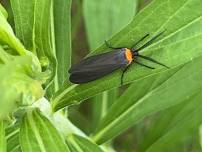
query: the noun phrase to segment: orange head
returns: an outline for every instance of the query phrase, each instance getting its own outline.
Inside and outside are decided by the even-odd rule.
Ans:
[[[130,64],[132,62],[133,58],[133,54],[131,50],[127,48],[125,48],[125,56],[127,60],[129,63]]]

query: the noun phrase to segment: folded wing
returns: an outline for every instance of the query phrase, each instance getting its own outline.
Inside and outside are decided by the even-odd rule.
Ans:
[[[113,51],[98,55],[92,56],[82,60],[82,61],[75,65],[69,70],[70,76],[70,78],[69,78],[72,83],[78,83],[76,84],[84,83],[95,80],[104,76],[118,69],[127,65],[128,63],[128,62],[125,57],[125,50],[123,49],[118,49]]]

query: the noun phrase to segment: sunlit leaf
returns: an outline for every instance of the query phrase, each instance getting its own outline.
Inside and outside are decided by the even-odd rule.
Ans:
[[[83,8],[85,25],[89,44],[90,50],[91,51],[96,48],[106,40],[110,38],[128,24],[133,18],[135,14],[137,5],[137,0],[104,0],[100,1],[90,0],[85,0],[83,3]],[[93,106],[92,108],[93,112],[92,116],[93,116],[92,125],[93,131],[95,128],[100,120],[107,111],[107,110],[113,102],[115,102],[116,98],[118,94],[118,90],[116,89],[112,89],[114,90],[107,91],[100,94],[93,98],[93,103],[92,101]],[[124,9],[127,8],[127,11]]]
[[[69,151],[67,146],[65,143],[65,141],[61,135],[48,119],[40,113],[40,111],[36,109],[31,109],[25,114],[20,130],[20,143],[23,151],[38,151],[36,152],[44,151],[55,152],[59,152],[64,151],[62,152],[67,152]]]
[[[202,54],[202,47],[201,43],[202,35],[202,14],[201,10],[202,4],[200,0],[177,0],[179,1],[171,0],[154,0],[149,6],[139,13],[129,25],[120,32],[113,37],[110,42],[113,46],[120,47],[127,46],[129,47],[142,37],[147,33],[150,33],[150,38],[159,32],[166,30],[162,37],[149,47],[141,52],[142,54],[149,55],[168,66],[172,69],[176,67],[191,61]],[[53,100],[54,101],[53,106],[55,110],[62,108],[69,105],[78,103],[83,100],[102,92],[114,88],[119,87],[120,85],[121,70],[101,79],[86,84],[78,85],[73,85],[69,87],[65,87],[57,92]],[[153,70],[146,69],[137,65],[133,65],[131,69],[129,69],[124,78],[124,83],[128,83],[132,81],[138,82],[140,80],[162,72],[164,72],[168,69],[152,64],[151,66],[155,66],[157,68]],[[96,53],[106,51],[106,47],[107,46],[103,47],[96,51]]]
[[[3,121],[0,121],[0,151],[2,152],[6,152],[7,150],[7,144],[5,136],[5,125]]]
[[[156,79],[149,78],[145,80],[147,81],[140,82],[131,86],[119,99],[111,108],[102,121],[93,139],[99,143],[107,142],[106,141],[117,135],[131,126],[135,123],[152,113],[159,111],[182,102],[186,99],[198,92],[202,87],[202,79],[200,78],[202,74],[202,70],[198,69],[198,65],[202,64],[201,58],[194,59],[190,64],[186,64],[183,68],[176,70],[174,74],[171,75],[167,73],[164,73],[165,75],[162,75],[164,79],[160,78],[163,80],[158,82],[151,88],[149,87],[153,85],[152,83]],[[165,79],[166,74],[170,78]],[[143,83],[148,83],[148,85],[144,85]],[[144,95],[144,90],[146,92]],[[136,90],[136,92],[133,91]]]
[[[87,139],[83,137],[76,135],[70,135],[69,137],[68,135],[68,139],[67,137],[69,147],[71,147],[71,151],[74,152],[81,152],[79,151],[86,152],[103,152],[103,151],[99,146]]]
[[[59,1],[54,1],[54,19],[55,37],[56,53],[58,62],[57,75],[57,76],[59,87],[66,81],[69,76],[68,77],[68,72],[67,72],[70,67],[71,61],[71,0],[61,0]]]

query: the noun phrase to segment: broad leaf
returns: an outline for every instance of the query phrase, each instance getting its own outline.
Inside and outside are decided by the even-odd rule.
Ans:
[[[166,30],[163,36],[149,47],[142,51],[141,54],[149,55],[159,61],[165,64],[170,67],[170,69],[183,64],[189,62],[202,54],[202,47],[201,43],[202,37],[202,29],[200,28],[202,25],[202,14],[201,10],[202,4],[200,0],[177,0],[179,1],[171,0],[154,0],[149,6],[139,13],[129,25],[116,35],[110,41],[113,46],[120,47],[130,47],[137,41],[147,33],[150,33],[150,38],[154,35],[162,31]],[[101,92],[120,86],[120,79],[121,71],[117,71],[110,75],[96,81],[81,85],[73,85],[69,87],[65,87],[57,92],[53,100],[54,101],[53,106],[55,110],[62,108],[69,105],[78,103],[83,100]],[[162,67],[156,66],[156,70],[151,70],[135,65],[126,73],[124,80],[125,84],[134,81],[138,82],[140,80],[147,77],[166,71],[167,69]],[[95,53],[106,51],[106,46],[104,46]]]
[[[148,83],[148,85],[145,85],[140,82],[131,86],[114,105],[113,105],[100,124],[96,133],[93,139],[99,143],[103,143],[122,132],[131,126],[136,123],[141,119],[150,114],[177,104],[183,102],[187,98],[193,95],[199,91],[202,87],[202,79],[200,78],[202,74],[202,70],[198,69],[198,65],[202,64],[202,58],[197,58],[190,63],[186,65],[182,68],[172,75],[165,73],[163,81],[159,81],[161,79],[157,78],[159,82],[155,84],[151,90],[147,90],[153,85],[152,82],[153,82],[152,77],[142,82],[143,83]],[[144,90],[147,92],[144,95]],[[172,76],[167,79],[166,77]],[[132,91],[134,92],[132,95]],[[143,92],[142,94],[139,92]],[[143,85],[144,87],[140,86]]]
[[[183,149],[183,143],[185,143],[190,140],[194,140],[194,145],[192,146],[199,144],[197,136],[199,125],[200,125],[202,121],[200,115],[201,117],[202,112],[201,99],[202,96],[201,91],[197,94],[196,94],[189,99],[185,102],[184,106],[182,106],[178,113],[174,116],[171,122],[167,124],[167,128],[165,130],[164,134],[155,141],[146,151],[147,152],[159,152],[163,151],[167,152],[172,151],[179,149],[178,151],[182,151]]]
[[[47,81],[46,85],[48,89],[46,91],[48,98],[49,96],[50,98],[57,88],[58,83],[55,79],[56,69],[56,55],[54,42],[53,25],[53,1],[51,0],[35,0],[34,3],[34,23],[33,27],[34,37],[34,49],[36,50],[37,54],[43,68],[46,72],[50,72],[51,75],[48,82]]]
[[[83,9],[86,28],[89,45],[91,49],[95,49],[100,45],[106,40],[110,38],[113,35],[118,32],[132,20],[135,14],[137,2],[136,0],[123,0],[125,1],[119,0],[104,0],[100,1],[90,0],[85,0],[83,4]]]
[[[59,87],[66,81],[69,76],[67,71],[70,67],[71,61],[71,0],[61,0],[59,1],[54,1],[54,23],[55,41],[56,53],[58,62],[57,75],[58,83]]]
[[[1,21],[0,28],[0,78],[1,76],[0,86],[2,90],[0,93],[1,99],[0,106],[1,104],[0,120],[19,106],[28,105],[32,103],[43,95],[43,90],[41,85],[43,82],[43,76],[41,73],[41,68],[38,60],[35,55],[25,49],[23,45],[20,42],[15,36],[11,28],[6,19],[0,11],[0,23]]]
[[[199,130],[200,141],[201,149],[202,147],[202,128],[201,124]]]
[[[15,124],[13,124],[6,128],[6,132],[7,146],[7,150],[10,152],[10,151],[14,152],[21,151],[21,149],[19,141],[19,129],[20,131],[19,127],[19,123]]]
[[[19,36],[20,39],[27,48],[28,49],[36,54],[40,61],[42,68],[43,71],[46,72],[46,76],[48,80],[46,83],[46,88],[48,88],[47,93],[50,97],[52,91],[52,94],[55,90],[57,85],[57,81],[52,82],[55,76],[56,72],[56,60],[54,40],[53,28],[53,2],[50,0],[35,0],[31,1],[19,0],[11,0],[11,4],[14,15],[14,18],[17,36]],[[53,86],[49,85],[53,84]]]
[[[4,16],[6,19],[8,16],[8,14],[2,5],[0,3],[0,10],[1,12]]]
[[[103,150],[97,145],[88,139],[85,138],[77,135],[69,135],[67,138],[68,144],[71,150],[71,152],[103,152]]]
[[[137,4],[137,0],[127,0],[121,1],[123,0],[104,0],[100,1],[90,0],[85,0],[83,3],[84,20],[85,22],[86,31],[90,49],[91,51],[96,48],[106,40],[110,38],[119,31],[130,22],[133,18],[135,14]],[[116,98],[118,94],[118,90],[116,89],[112,89],[114,90],[103,92],[104,93],[98,95],[94,98],[92,103],[93,105],[92,110],[93,110],[92,114],[93,118],[92,126],[93,130],[94,130],[100,120],[107,111],[107,110],[113,102],[115,102]],[[127,11],[124,9],[127,8]]]
[[[2,121],[0,121],[0,151],[2,152],[6,152],[7,150],[7,144],[5,134],[5,123]]]
[[[15,36],[11,27],[8,23],[3,13],[0,10],[0,23],[1,21],[0,28],[0,44],[4,45],[8,45],[9,47],[13,49],[15,54],[24,55],[27,53],[24,47],[20,42]]]
[[[10,0],[13,13],[14,17],[15,29],[16,35],[27,49],[30,51],[32,51],[35,53],[36,53],[33,47],[34,36],[33,32],[34,18],[34,1],[18,0]]]
[[[39,152],[43,151],[56,152],[60,152],[62,151],[67,152],[69,151],[67,146],[65,143],[65,141],[57,130],[47,118],[41,114],[39,110],[35,109],[29,109],[25,115],[23,119],[22,124],[20,130],[20,144],[22,148],[23,151],[35,151]]]

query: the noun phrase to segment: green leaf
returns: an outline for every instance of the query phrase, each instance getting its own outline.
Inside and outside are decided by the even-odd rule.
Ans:
[[[86,28],[88,39],[89,44],[91,49],[95,49],[100,45],[106,40],[108,39],[114,34],[121,30],[124,26],[131,21],[135,14],[136,8],[136,0],[123,0],[125,1],[119,0],[105,0],[99,1],[89,0],[85,0],[83,4],[83,9]]]
[[[51,19],[52,4],[51,0],[35,0],[34,3],[34,34],[35,38],[34,43],[38,58],[44,61],[45,62],[46,60],[42,58],[46,57],[49,59],[50,65],[54,64],[55,60],[54,56],[55,52],[54,53],[53,47],[51,43],[51,38],[52,34],[51,27],[52,24]],[[52,67],[54,67],[53,65]],[[51,63],[52,62],[54,63]]]
[[[60,134],[56,129],[45,116],[42,115],[38,109],[29,109],[25,115],[23,119],[22,124],[20,130],[20,143],[23,151],[35,151],[39,152],[42,151],[57,152],[61,152],[62,151],[67,152],[69,151],[67,146],[65,143],[65,141]]]
[[[148,125],[148,129],[145,131],[144,135],[140,134],[141,137],[142,135],[142,139],[139,145],[138,146],[138,150],[136,150],[140,152],[142,151],[146,151],[146,149],[150,146],[162,136],[164,136],[162,135],[168,131],[168,129],[169,125],[173,119],[187,104],[191,100],[187,100],[187,102],[185,101],[179,104],[169,107],[169,108],[158,112],[146,119],[152,119],[151,123]],[[143,119],[143,123],[145,122]]]
[[[39,78],[41,75],[37,65],[33,62],[33,57],[31,56],[26,55],[22,56],[13,56],[8,53],[6,53],[4,49],[0,47],[0,59],[4,62],[0,64],[0,75],[1,79],[0,83],[0,87],[3,91],[0,91],[1,100],[0,105],[1,109],[0,114],[0,119],[20,106],[30,105],[31,104],[38,99],[42,97],[44,92],[42,87],[41,85],[42,83]]]
[[[68,72],[67,72],[70,66],[71,62],[71,0],[61,0],[59,1],[54,1],[54,21],[55,37],[56,53],[58,62],[57,75],[59,87],[60,87],[69,76]]]
[[[103,43],[103,41],[108,39],[113,35],[119,31],[125,26],[133,19],[135,12],[137,4],[137,1],[131,0],[124,0],[126,1],[118,0],[105,0],[99,1],[89,0],[85,0],[83,4],[84,19],[85,23],[90,50],[97,48],[99,45]],[[115,89],[113,90],[104,92],[93,98],[93,109],[92,107],[93,113],[93,121],[92,125],[93,131],[99,122],[99,121],[107,111],[107,110],[110,106],[116,99],[118,92],[119,91]],[[124,9],[127,8],[127,11]]]
[[[0,121],[0,151],[2,152],[6,152],[7,150],[7,144],[5,136],[5,125],[4,121]]]
[[[15,55],[16,53],[20,55],[25,55],[27,52],[24,47],[20,42],[15,36],[12,29],[8,23],[3,13],[1,11],[0,14],[0,23],[1,21],[0,28],[0,44],[5,45],[7,45],[15,51]]]
[[[47,117],[49,118],[49,119],[57,129],[58,130],[59,130],[61,134],[66,137],[67,136],[70,134],[74,134],[72,133],[82,136],[86,136],[85,134],[74,125],[68,120],[66,115],[62,112],[57,112],[53,114],[52,112],[52,108],[49,101],[45,98],[42,98],[33,104],[33,107],[35,107],[39,108],[42,113]]]
[[[27,49],[36,53],[33,47],[34,36],[33,32],[34,16],[34,1],[18,0],[10,0],[13,13],[14,17],[15,29],[16,35]]]
[[[8,14],[4,7],[0,4],[0,10],[2,14],[3,14],[6,19],[8,18]]]
[[[202,25],[202,14],[201,10],[202,4],[199,0],[164,0],[166,1],[158,0],[154,0],[149,6],[139,13],[129,25],[120,32],[113,37],[110,42],[113,46],[120,47],[130,47],[137,41],[147,33],[150,33],[150,38],[157,33],[166,30],[163,36],[149,47],[143,50],[142,50],[141,54],[149,55],[159,61],[167,65],[172,69],[185,63],[189,62],[202,54],[202,47],[201,43],[202,37],[202,29],[200,28]],[[110,89],[115,88],[120,86],[120,79],[121,71],[117,71],[110,75],[96,81],[91,82],[86,84],[78,85],[73,85],[69,87],[65,87],[57,92],[53,100],[54,111],[64,107],[69,105],[78,103],[83,100],[102,92]],[[145,68],[135,65],[125,74],[124,81],[125,84],[134,81],[138,82],[140,80],[165,71],[168,69],[155,65],[156,69],[154,70],[145,69]],[[97,53],[107,49],[105,45],[95,52]]]
[[[34,34],[34,49],[36,50],[37,54],[38,57],[45,72],[50,72],[51,75],[49,79],[46,84],[47,89],[46,92],[48,97],[51,97],[53,93],[57,90],[58,84],[57,80],[55,79],[56,69],[56,55],[55,48],[54,35],[53,16],[53,1],[51,0],[35,0],[34,3],[34,30],[33,28]]]
[[[155,120],[150,121],[149,125],[147,125],[148,129],[144,131],[144,135],[143,136],[141,132],[142,139],[139,146],[137,151],[140,152],[144,152],[151,147],[153,147],[154,148],[150,148],[154,150],[159,147],[163,147],[163,151],[165,151],[169,149],[169,151],[181,151],[185,152],[194,151],[201,151],[200,148],[198,137],[198,127],[201,121],[202,120],[198,117],[200,116],[200,111],[198,110],[201,100],[199,100],[201,96],[201,90],[199,93],[195,94],[188,99],[181,103],[164,110],[159,112],[154,115],[155,119]],[[150,119],[151,117],[147,118],[145,119]],[[161,141],[166,141],[167,142],[163,142]],[[189,146],[191,143],[191,147]],[[168,142],[173,141],[170,143]]]
[[[163,151],[167,152],[172,151],[178,149],[183,149],[183,142],[185,143],[189,140],[194,140],[194,135],[197,135],[199,126],[200,125],[202,121],[200,115],[201,117],[202,111],[202,106],[198,106],[196,105],[201,105],[201,102],[202,94],[200,90],[198,93],[193,96],[185,102],[183,102],[184,104],[178,112],[173,118],[171,122],[167,123],[167,127],[165,130],[164,134],[155,141],[148,149],[143,151],[150,152],[159,152]],[[198,142],[198,138],[196,138],[194,144],[199,144]]]
[[[199,131],[200,143],[202,149],[202,126],[200,126]]]
[[[15,124],[12,124],[8,127],[6,129],[6,134],[7,144],[7,148],[9,152],[11,151],[14,152],[21,151],[19,140],[19,129],[20,131],[19,127],[19,123]]]
[[[47,93],[54,92],[57,86],[57,82],[54,81],[54,85],[50,86],[54,77],[56,73],[56,62],[55,47],[53,39],[54,35],[54,31],[52,23],[53,23],[53,19],[52,15],[53,11],[53,5],[51,0],[35,0],[31,1],[19,0],[11,0],[11,4],[14,16],[14,18],[16,30],[17,35],[26,47],[28,49],[36,54],[40,61],[42,68],[42,70],[46,72],[46,79],[48,79],[45,85],[47,89],[48,88]]]
[[[111,108],[101,122],[99,127],[93,138],[96,142],[100,144],[110,139],[124,131],[131,126],[141,119],[150,114],[167,108],[182,102],[187,98],[198,92],[202,87],[202,79],[201,81],[202,70],[198,68],[198,65],[202,64],[202,58],[197,58],[179,70],[179,68],[171,72],[171,74],[165,73],[165,75],[160,75],[160,78],[157,77],[157,84],[151,77],[142,82],[137,83],[131,86],[119,99]],[[143,83],[149,83],[146,85]],[[151,83],[154,82],[154,84]],[[152,86],[152,88],[149,87]]]
[[[69,135],[67,138],[68,144],[72,152],[103,152],[103,150],[97,145],[88,139],[77,135]]]
[[[114,101],[115,102],[118,95],[118,90],[114,89],[112,90],[103,92],[103,93],[98,95],[93,98],[92,105],[93,105],[92,110],[92,131],[95,131],[96,128],[102,118],[107,112],[107,111],[111,105],[112,105]]]
[[[10,112],[14,110],[19,106],[28,105],[32,103],[43,95],[43,90],[41,86],[43,82],[43,77],[41,73],[41,68],[38,59],[31,52],[27,51],[14,34],[12,29],[5,18],[0,11],[0,23],[1,21],[0,28],[0,78],[1,76],[0,86],[2,90],[0,93],[1,98],[0,107],[1,105],[0,119],[4,118]]]

